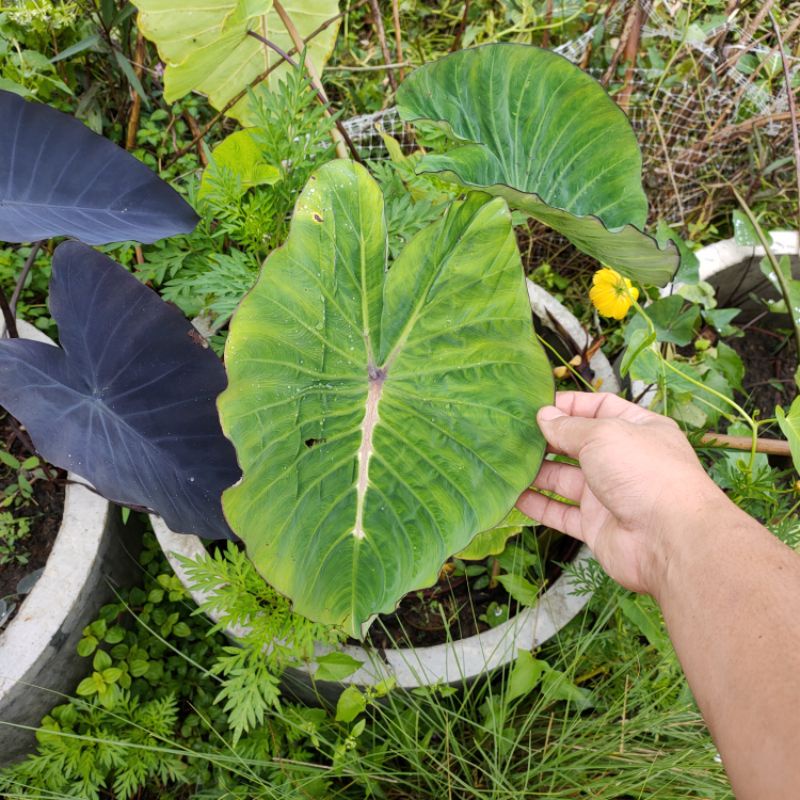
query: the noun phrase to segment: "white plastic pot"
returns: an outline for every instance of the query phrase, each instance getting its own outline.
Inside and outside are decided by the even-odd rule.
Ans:
[[[337,649],[362,662],[364,666],[339,683],[315,682],[316,692],[333,699],[344,685],[373,685],[388,678],[394,678],[398,686],[408,689],[440,683],[459,683],[470,680],[512,662],[520,650],[531,650],[551,638],[578,614],[588,601],[588,594],[574,594],[575,582],[571,574],[563,573],[543,594],[535,607],[525,609],[504,624],[467,638],[433,646],[383,650],[367,649],[360,646],[317,646],[318,656]],[[540,287],[528,281],[528,289],[532,310],[542,324],[567,333],[579,351],[591,345],[591,340],[578,321],[566,308]],[[172,567],[199,605],[207,599],[206,594],[192,588],[185,569],[177,557],[195,559],[205,554],[205,547],[197,536],[172,533],[159,517],[152,520],[157,538]],[[618,382],[606,357],[598,350],[590,360],[590,364],[604,391],[619,392]],[[290,684],[297,690],[298,685],[309,684],[309,674],[316,666],[289,671]],[[584,545],[572,561],[577,567],[592,557]],[[235,640],[241,631],[226,629],[228,636]]]
[[[38,726],[43,716],[63,699],[60,693],[71,694],[90,668],[90,661],[77,655],[76,648],[84,627],[94,620],[101,605],[114,597],[108,581],[123,584],[138,575],[136,560],[129,552],[136,544],[127,540],[128,532],[122,525],[119,511],[106,500],[82,486],[70,483],[66,488],[63,516],[57,537],[42,574],[0,636],[0,723],[0,750],[0,766],[9,763],[33,748],[35,740],[32,732],[15,726]],[[30,324],[18,320],[19,336],[53,344],[44,334]]]

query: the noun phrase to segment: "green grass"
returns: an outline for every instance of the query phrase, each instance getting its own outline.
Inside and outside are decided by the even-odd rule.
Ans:
[[[584,588],[594,587],[596,594],[584,612],[536,655],[563,673],[563,681],[589,703],[558,700],[558,685],[540,685],[516,698],[509,695],[510,675],[502,672],[466,687],[391,692],[383,699],[368,699],[366,711],[351,722],[336,722],[333,711],[285,703],[268,711],[264,723],[236,741],[218,709],[209,707],[210,678],[204,668],[225,643],[218,635],[207,640],[203,667],[195,661],[206,624],[179,597],[164,613],[175,608],[192,631],[189,637],[167,635],[163,649],[142,629],[140,645],[162,650],[166,672],[155,684],[170,692],[147,690],[138,703],[119,703],[106,710],[96,699],[76,701],[70,714],[84,721],[76,728],[60,710],[41,739],[40,756],[0,776],[0,790],[9,798],[54,796],[75,798],[100,797],[96,787],[106,785],[109,798],[264,798],[384,798],[388,800],[515,800],[519,798],[728,798],[730,791],[714,747],[689,692],[655,606],[616,587],[595,568],[583,576]],[[160,555],[147,566],[150,582],[165,569]],[[177,707],[167,698],[177,680],[183,697]],[[136,772],[147,764],[146,790],[139,792]]]

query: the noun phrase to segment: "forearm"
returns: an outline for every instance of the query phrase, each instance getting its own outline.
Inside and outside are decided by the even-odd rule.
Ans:
[[[674,534],[675,548],[666,555],[662,580],[656,593],[669,631],[695,697],[711,731],[739,800],[793,800],[800,796],[800,586],[800,557],[773,537],[767,530],[721,497],[698,514],[687,518],[695,522]]]

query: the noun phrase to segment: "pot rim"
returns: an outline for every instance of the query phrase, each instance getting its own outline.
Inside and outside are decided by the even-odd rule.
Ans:
[[[700,262],[699,269],[700,280],[707,280],[718,273],[754,257],[763,257],[766,253],[762,246],[746,246],[738,244],[733,237],[704,246],[694,253]],[[772,250],[775,255],[800,255],[800,237],[797,231],[785,230],[772,230],[767,233],[773,239]],[[677,284],[671,283],[665,288],[670,289]]]

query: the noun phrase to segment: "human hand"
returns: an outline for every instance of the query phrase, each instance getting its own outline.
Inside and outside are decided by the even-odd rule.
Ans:
[[[520,498],[516,506],[533,519],[585,542],[609,575],[628,589],[657,595],[674,547],[693,533],[703,530],[703,520],[732,505],[708,477],[688,441],[675,422],[608,393],[558,392],[555,405],[541,409],[537,419],[552,452],[578,459],[580,467],[545,460],[532,486],[552,492],[577,504],[572,506],[529,489]]]

